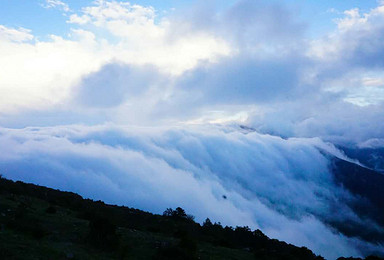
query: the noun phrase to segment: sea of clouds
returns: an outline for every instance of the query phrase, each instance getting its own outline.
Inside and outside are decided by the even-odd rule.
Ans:
[[[29,182],[78,193],[85,197],[109,203],[134,207],[160,214],[167,208],[181,206],[199,222],[208,217],[225,225],[247,225],[254,229],[259,228],[269,236],[300,246],[306,246],[330,259],[343,255],[356,256],[382,250],[381,246],[344,236],[326,224],[332,220],[356,222],[374,228],[375,224],[363,220],[345,203],[354,199],[353,195],[333,183],[329,158],[333,156],[343,158],[343,154],[332,145],[317,138],[301,138],[283,139],[279,137],[250,132],[238,127],[220,126],[195,126],[167,128],[131,127],[105,125],[92,127],[82,126],[72,126],[14,129],[1,128],[0,133],[0,146],[2,150],[0,157],[1,174],[7,178]]]

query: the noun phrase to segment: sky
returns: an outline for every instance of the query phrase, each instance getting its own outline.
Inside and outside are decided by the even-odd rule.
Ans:
[[[139,125],[163,125],[234,122],[244,124],[263,132],[288,137],[322,137],[334,141],[355,144],[380,135],[382,115],[381,110],[384,98],[383,45],[380,40],[383,33],[383,7],[380,1],[226,1],[156,1],[123,2],[111,1],[5,0],[0,2],[0,124],[5,127],[47,126],[73,124],[91,125],[109,123]],[[356,121],[368,121],[363,125]],[[346,130],[354,128],[353,134]],[[344,118],[341,125],[338,117]]]
[[[132,206],[158,213],[170,206],[182,206],[201,220],[206,217],[232,225],[247,225],[264,230],[268,235],[302,246],[306,246],[332,259],[338,256],[360,256],[370,252],[383,251],[382,246],[335,232],[324,223],[337,218],[368,226],[346,204],[354,196],[332,183],[328,157],[324,155],[324,151],[345,159],[336,146],[358,147],[373,144],[382,148],[384,138],[384,2],[367,0],[315,1],[274,0],[188,1],[40,0],[1,0],[0,8],[0,173],[7,177],[76,192],[86,197]],[[245,132],[239,125],[247,126],[256,132]],[[222,200],[222,194],[228,194],[228,200]],[[332,212],[335,204],[340,211]]]

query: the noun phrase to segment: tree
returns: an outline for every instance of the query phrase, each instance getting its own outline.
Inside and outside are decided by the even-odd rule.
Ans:
[[[173,212],[174,212],[172,208],[168,208],[163,212],[163,216],[172,217],[173,216]]]
[[[185,210],[180,207],[179,208],[178,206],[174,212],[174,216],[180,218],[186,218],[187,216],[186,212],[185,211]]]
[[[209,218],[207,218],[203,223],[203,227],[205,228],[209,228],[213,226],[213,224]]]
[[[172,218],[181,219],[185,219],[193,221],[194,220],[194,216],[187,214],[186,214],[185,210],[180,207],[177,207],[174,211],[172,208],[168,208],[163,212],[163,216],[172,217]]]

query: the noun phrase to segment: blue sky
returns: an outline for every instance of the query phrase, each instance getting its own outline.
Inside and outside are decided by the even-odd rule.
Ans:
[[[41,6],[45,4],[45,0],[5,0],[0,2],[0,23],[12,27],[22,27],[30,29],[38,36],[43,38],[48,34],[56,34],[65,36],[71,26],[66,24],[67,16],[63,11],[54,8],[46,9]],[[142,1],[132,2],[140,5],[156,7],[160,14],[164,11],[169,11],[173,8],[182,8],[193,2],[192,0],[182,1],[173,0],[155,1],[146,0],[148,1]],[[70,1],[65,1],[73,11],[79,11],[83,7],[91,5],[93,1],[85,0],[74,0]]]
[[[71,26],[65,23],[68,15],[60,10],[54,8],[46,9],[41,6],[45,4],[45,0],[2,0],[0,3],[0,24],[12,27],[24,27],[32,30],[36,36],[43,39],[49,34],[56,34],[65,36]],[[302,0],[291,0],[287,1],[274,1],[291,7],[297,10],[301,18],[310,24],[313,34],[322,33],[335,27],[332,19],[341,15],[336,12],[330,12],[332,10],[341,12],[348,9],[357,8],[361,9],[363,12],[375,7],[378,1],[372,0],[361,1],[355,0],[329,1]],[[141,1],[130,1],[133,3],[145,6],[153,6],[161,16],[164,11],[171,12],[173,8],[180,9],[189,8],[194,5],[198,5],[207,1],[198,1],[188,0],[184,1],[174,0],[164,0],[160,1],[146,0]],[[91,5],[93,1],[85,0],[70,0],[65,1],[74,13],[83,7]],[[235,0],[229,1],[216,1],[216,5],[220,6],[223,8],[227,7],[236,2]]]

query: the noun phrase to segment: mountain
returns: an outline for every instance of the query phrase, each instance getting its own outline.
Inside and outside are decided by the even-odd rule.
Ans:
[[[376,147],[355,147],[339,146],[338,148],[342,150],[349,158],[352,158],[357,160],[364,165],[378,172],[383,173],[384,173],[384,148]]]
[[[0,178],[0,217],[1,223],[0,242],[0,258],[5,259],[256,259],[324,259],[315,255],[307,248],[300,248],[274,239],[270,239],[259,230],[252,231],[247,227],[222,227],[220,223],[212,223],[208,219],[201,225],[193,221],[193,217],[186,214],[183,209],[167,209],[163,215],[157,215],[131,208],[104,204],[102,201],[92,201],[70,192],[65,192],[31,184]]]
[[[222,227],[220,223],[213,223],[208,219],[201,225],[193,221],[193,217],[186,214],[184,210],[180,208],[166,210],[163,215],[158,215],[131,208],[113,205],[108,205],[102,202],[85,199],[74,193],[61,191],[19,181],[15,182],[1,177],[0,182],[0,255],[1,259],[323,259],[304,247],[300,248],[265,236],[260,230],[251,231],[248,227]],[[354,169],[353,165],[340,161],[335,161],[335,166],[339,167],[340,171]],[[353,188],[348,177],[342,177],[339,182]],[[380,259],[371,257],[366,259]],[[365,190],[360,193],[365,194]]]
[[[346,190],[355,197],[345,203],[353,209],[364,222],[362,223],[342,223],[344,222],[337,223],[336,221],[332,223],[336,228],[347,236],[360,237],[365,240],[377,243],[383,243],[384,239],[384,188],[384,175],[378,172],[354,163],[334,157],[330,160],[332,161],[331,170],[334,178],[335,184]],[[377,223],[376,228],[364,224],[365,223],[372,222]]]

